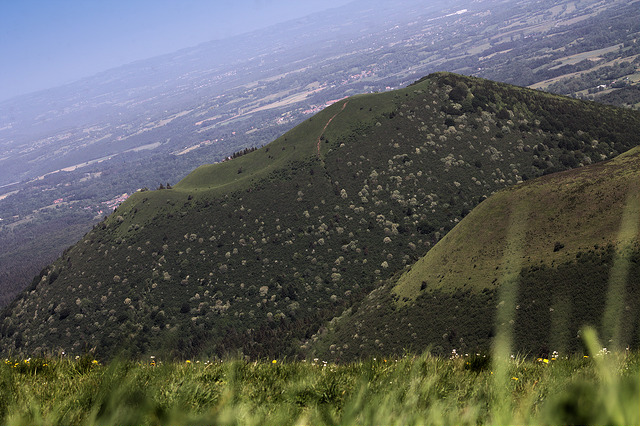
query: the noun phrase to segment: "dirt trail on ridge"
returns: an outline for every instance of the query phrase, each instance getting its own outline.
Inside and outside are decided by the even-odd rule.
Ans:
[[[323,129],[320,136],[318,137],[317,144],[317,153],[319,159],[320,157],[320,153],[321,139],[324,134],[324,133],[329,125],[332,121],[338,114],[344,110],[349,101],[347,100],[342,106],[342,108],[328,120]]]

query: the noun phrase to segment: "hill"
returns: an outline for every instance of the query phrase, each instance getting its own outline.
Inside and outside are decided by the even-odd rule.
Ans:
[[[4,306],[30,284],[30,279],[103,218],[111,201],[144,187],[157,188],[160,183],[177,182],[199,165],[217,162],[240,150],[265,145],[326,106],[328,102],[358,93],[369,93],[402,87],[431,72],[443,70],[614,104],[638,108],[639,10],[638,2],[593,0],[541,2],[518,0],[449,1],[409,0],[383,1],[357,0],[337,9],[242,36],[212,42],[161,57],[151,58],[65,86],[0,103],[0,308]]]
[[[398,91],[350,97],[337,102],[264,147],[227,162],[200,167],[173,188],[136,193],[55,262],[40,273],[31,286],[2,312],[0,331],[3,350],[26,353],[95,350],[98,356],[109,357],[120,351],[132,356],[150,353],[178,356],[215,355],[239,351],[249,356],[298,355],[306,350],[305,342],[322,326],[348,308],[355,307],[378,285],[421,257],[478,203],[496,191],[534,177],[611,158],[637,145],[640,113],[448,73],[436,73]]]
[[[535,179],[501,191],[480,204],[422,258],[409,269],[372,293],[358,310],[352,310],[330,328],[331,332],[316,343],[322,355],[358,356],[358,352],[389,352],[430,347],[440,354],[454,349],[465,351],[489,348],[501,311],[512,309],[515,351],[547,357],[554,350],[564,353],[578,350],[581,344],[580,329],[586,325],[597,327],[609,347],[638,346],[638,308],[640,304],[640,236],[639,232],[640,202],[637,182],[640,177],[640,148],[635,148],[612,160]],[[359,350],[340,354],[336,342]],[[510,276],[516,274],[516,285],[509,293]]]

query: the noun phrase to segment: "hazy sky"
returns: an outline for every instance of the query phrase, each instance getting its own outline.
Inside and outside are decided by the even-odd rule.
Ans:
[[[0,0],[0,100],[26,93],[67,83],[120,65],[166,53],[212,40],[225,38],[348,3],[353,0]]]

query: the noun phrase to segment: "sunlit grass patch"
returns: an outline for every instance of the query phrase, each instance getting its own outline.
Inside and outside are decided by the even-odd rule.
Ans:
[[[290,362],[285,360],[251,362],[237,359],[219,361],[164,362],[155,359],[151,362],[114,361],[106,365],[92,361],[57,359],[5,360],[0,367],[0,385],[5,391],[0,398],[0,418],[3,424],[170,424],[200,423],[261,425],[282,424],[517,424],[542,423],[557,424],[580,423],[638,424],[640,420],[638,412],[640,357],[637,352],[611,352],[600,347],[593,331],[587,329],[584,333],[589,352],[588,356],[572,357],[555,353],[551,359],[526,359],[516,354],[503,362],[481,354],[453,354],[449,357],[436,357],[428,354],[389,359],[373,359],[341,365],[315,360]],[[25,365],[39,364],[40,368],[25,369]],[[497,376],[496,367],[505,371]]]

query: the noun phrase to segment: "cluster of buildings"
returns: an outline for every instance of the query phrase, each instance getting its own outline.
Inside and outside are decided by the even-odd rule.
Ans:
[[[302,114],[306,115],[310,114],[314,114],[324,109],[325,108],[330,106],[342,100],[347,98],[347,96],[344,97],[339,99],[337,99],[328,101],[323,104],[319,105],[311,105],[309,109],[302,111]]]
[[[115,210],[119,205],[127,199],[129,198],[130,194],[125,193],[112,199],[101,203],[104,205],[109,209],[111,210]]]

